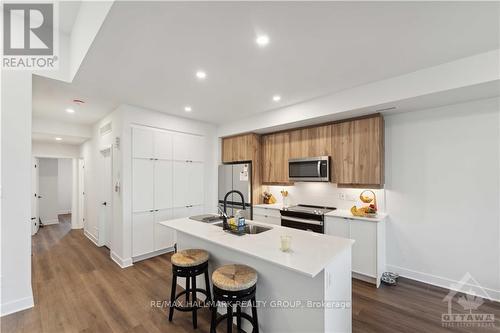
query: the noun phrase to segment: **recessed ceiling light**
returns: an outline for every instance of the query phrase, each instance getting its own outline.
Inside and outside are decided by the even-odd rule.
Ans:
[[[273,101],[277,102],[281,100],[281,96],[279,95],[275,95],[272,97]]]
[[[200,70],[196,72],[196,77],[201,80],[205,79],[207,75],[206,72]]]
[[[193,111],[192,110],[191,106],[185,106],[184,109],[184,111],[189,112]]]
[[[62,138],[60,137],[55,137],[55,140],[58,141],[62,141]]]
[[[68,108],[66,110],[67,113],[73,113],[76,111],[74,109]]]
[[[269,44],[269,37],[266,35],[259,35],[256,39],[256,43],[261,47],[263,47]]]

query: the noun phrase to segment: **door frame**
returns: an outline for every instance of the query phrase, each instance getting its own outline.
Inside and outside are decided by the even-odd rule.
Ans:
[[[78,161],[78,217],[77,224],[78,228],[81,228],[85,229],[86,225],[86,208],[85,185],[85,162],[83,158],[79,158]]]
[[[32,167],[31,180],[31,228],[31,236],[35,235],[38,231],[39,227],[39,172],[39,158],[35,156],[32,156],[32,162],[31,169]]]

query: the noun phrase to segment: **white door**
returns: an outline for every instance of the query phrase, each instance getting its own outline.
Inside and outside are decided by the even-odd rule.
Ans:
[[[78,174],[79,178],[78,183],[78,221],[79,227],[85,228],[85,172],[84,161],[83,159],[79,159]]]
[[[188,205],[200,205],[204,203],[204,167],[203,163],[197,162],[190,162],[187,166],[188,173],[187,180],[187,186],[186,184],[188,190],[187,194],[188,198]]]
[[[168,132],[158,131],[154,131],[154,158],[159,159],[168,160],[172,160],[173,153],[172,148],[172,134]]]
[[[132,256],[135,257],[155,251],[154,250],[154,212],[146,211],[148,212],[139,212],[133,213],[132,222]]]
[[[154,161],[147,159],[133,159],[133,165],[132,176],[133,180],[132,189],[132,208],[134,212],[154,210]]]
[[[189,204],[189,194],[191,190],[188,186],[189,182],[188,180],[189,174],[189,163],[180,161],[173,161],[173,206],[178,208],[181,207],[187,207]]]
[[[159,222],[168,220],[172,219],[173,212],[172,209],[162,209],[164,210],[159,210],[155,212],[155,222],[154,239],[155,251],[166,249],[174,246],[175,240],[175,232],[173,229],[160,225]]]
[[[346,218],[340,217],[326,217],[325,220],[325,234],[341,237],[346,238],[350,238],[350,228],[349,223],[351,220]]]
[[[98,191],[100,198],[100,206],[99,241],[99,245],[104,245],[111,249],[112,231],[112,156],[111,149],[108,149],[101,151],[101,163],[103,172],[101,176],[100,187]]]
[[[32,235],[37,234],[39,227],[39,213],[38,209],[39,191],[39,163],[38,158],[32,157],[32,182],[31,209]]]
[[[154,210],[172,208],[173,194],[173,179],[172,161],[158,160],[154,162]]]
[[[132,156],[135,158],[153,158],[154,138],[153,137],[154,131],[146,129],[134,128],[132,130]]]

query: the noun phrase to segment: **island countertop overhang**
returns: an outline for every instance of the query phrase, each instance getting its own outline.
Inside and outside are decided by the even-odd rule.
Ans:
[[[159,224],[190,235],[265,261],[312,278],[318,274],[341,253],[352,246],[354,240],[294,229],[261,223],[257,221],[248,221],[249,224],[255,224],[273,228],[271,230],[258,234],[249,234],[241,236],[233,235],[222,230],[222,228],[211,224],[195,221],[188,218],[182,218],[173,220],[158,222]],[[282,252],[279,248],[281,235],[291,235],[291,252]]]

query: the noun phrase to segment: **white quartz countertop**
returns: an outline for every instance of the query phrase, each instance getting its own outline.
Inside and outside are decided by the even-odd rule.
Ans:
[[[339,217],[348,218],[367,221],[378,222],[382,221],[383,220],[387,217],[387,214],[383,213],[378,213],[376,217],[363,217],[355,216],[348,210],[347,210],[338,209],[331,212],[325,214],[326,217]],[[327,220],[324,222],[327,223]]]
[[[158,222],[162,225],[187,234],[248,255],[305,275],[310,277],[314,277],[333,261],[337,255],[353,245],[354,240],[310,232],[252,221],[247,221],[248,224],[255,224],[273,228],[271,230],[258,234],[248,234],[241,236],[234,235],[226,232],[220,227],[207,223],[195,221],[187,218]],[[280,251],[280,235],[291,235],[291,249],[288,253]]]
[[[260,208],[265,208],[270,209],[281,210],[283,208],[283,204],[281,203],[276,203],[274,204],[259,204],[253,205],[253,207]]]

